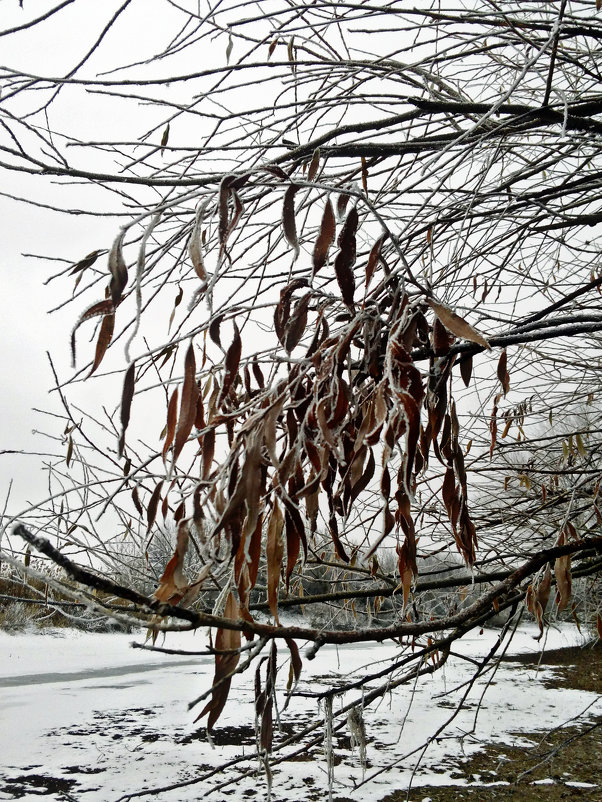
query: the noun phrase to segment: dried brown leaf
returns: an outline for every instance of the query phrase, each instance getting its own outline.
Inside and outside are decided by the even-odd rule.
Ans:
[[[356,233],[359,220],[357,209],[353,207],[348,214],[338,239],[339,250],[334,263],[335,272],[344,302],[349,308],[353,310],[353,299],[355,288],[355,283],[352,269],[356,259]]]
[[[123,256],[123,241],[124,233],[122,232],[116,238],[109,253],[108,264],[111,275],[110,288],[111,297],[114,307],[117,307],[121,300],[123,291],[128,281],[128,275],[127,270]]]
[[[197,400],[199,391],[196,380],[196,366],[193,342],[189,346],[185,357],[184,378],[182,389],[178,422],[175,437],[173,456],[173,463],[175,464],[192,430],[196,414]]]
[[[168,450],[173,442],[175,434],[177,419],[178,388],[176,387],[172,393],[168,405],[166,431],[165,441],[162,452],[162,456],[164,463],[165,463]]]
[[[326,264],[328,256],[328,252],[335,239],[336,228],[336,224],[333,207],[330,199],[328,199],[325,206],[321,222],[320,229],[313,251],[313,276]]]
[[[100,364],[107,350],[113,336],[115,320],[115,315],[113,313],[105,316],[102,321],[97,342],[94,361],[91,369],[87,377],[88,378],[93,374]]]
[[[489,343],[482,334],[481,334],[461,317],[446,306],[437,302],[432,299],[428,299],[428,303],[444,326],[455,336],[477,344],[491,351]]]
[[[135,385],[135,362],[132,362],[129,367],[125,375],[121,402],[120,417],[122,429],[118,447],[118,456],[122,458],[125,445],[125,436],[126,430],[129,424],[131,411],[131,406],[133,398]]]
[[[266,550],[267,572],[268,604],[276,622],[279,626],[278,609],[278,588],[280,579],[284,550],[282,538],[282,532],[284,524],[284,516],[278,501],[275,501],[268,523]]]
[[[284,198],[282,214],[282,221],[284,234],[287,241],[294,251],[295,260],[299,254],[299,244],[297,235],[295,215],[294,196],[300,187],[292,183],[286,190]]]
[[[225,370],[223,383],[218,403],[218,406],[222,404],[226,398],[235,378],[237,375],[240,362],[242,347],[242,343],[239,331],[235,321],[233,322],[234,332],[234,337],[232,342],[228,349],[225,359]]]

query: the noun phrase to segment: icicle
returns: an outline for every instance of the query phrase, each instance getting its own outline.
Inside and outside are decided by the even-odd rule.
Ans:
[[[327,770],[328,792],[328,802],[332,802],[333,798],[334,768],[334,760],[332,740],[333,720],[333,701],[332,696],[328,696],[325,701],[325,723],[324,746],[326,758]]]
[[[363,717],[363,713],[361,705],[357,705],[350,710],[347,717],[347,722],[350,733],[351,746],[352,750],[357,746],[359,750],[359,754],[362,771],[362,780],[364,778],[367,765],[366,734],[365,725]]]

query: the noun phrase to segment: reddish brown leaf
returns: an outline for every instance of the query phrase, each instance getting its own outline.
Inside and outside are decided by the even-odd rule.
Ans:
[[[147,509],[147,534],[151,529],[156,519],[156,518],[160,496],[163,484],[163,480],[158,482],[152,494]]]
[[[300,341],[307,325],[308,307],[313,293],[306,293],[295,305],[294,310],[286,324],[283,344],[289,355]]]
[[[335,272],[344,302],[349,308],[353,310],[353,299],[355,288],[355,283],[352,269],[356,259],[356,233],[359,219],[357,210],[355,206],[349,212],[338,239],[339,250],[334,263]]]
[[[196,414],[198,392],[199,392],[196,380],[196,367],[194,351],[194,347],[191,341],[185,357],[184,380],[182,390],[178,422],[175,437],[173,456],[174,465],[177,460],[192,430]]]
[[[316,176],[319,168],[320,156],[320,148],[315,148],[309,167],[308,172],[308,181],[312,182]]]
[[[449,334],[447,330],[440,320],[436,316],[433,326],[433,349],[436,356],[443,356],[448,354],[454,341],[454,336]]]
[[[554,569],[557,587],[556,602],[559,613],[566,608],[571,597],[572,592],[571,559],[570,555],[565,555],[556,559]]]
[[[279,626],[278,609],[278,587],[280,579],[284,550],[282,538],[282,532],[284,524],[284,517],[278,501],[275,501],[268,524],[267,540],[266,547],[268,604],[276,622]]]
[[[296,228],[294,200],[294,196],[300,187],[292,183],[285,192],[282,214],[282,221],[284,234],[287,241],[294,251],[295,259],[299,256],[299,246]]]
[[[507,395],[510,387],[510,377],[507,368],[507,353],[506,349],[503,349],[498,362],[497,371],[497,376],[502,386],[504,397]]]
[[[287,691],[290,692],[293,686],[292,680],[294,679],[295,686],[299,681],[302,669],[302,662],[298,646],[294,640],[290,638],[286,638],[285,640],[290,652],[291,658],[291,676],[289,677],[289,681],[287,685]]]
[[[125,433],[130,421],[131,405],[133,399],[135,384],[135,362],[132,362],[127,371],[124,378],[124,382],[122,394],[120,416],[122,431],[118,447],[118,456],[122,458],[125,445]]]
[[[132,499],[135,506],[140,516],[144,515],[143,514],[143,509],[142,505],[140,501],[138,490],[138,484],[132,489]]]
[[[105,316],[102,321],[97,342],[95,356],[93,364],[87,378],[89,378],[99,366],[111,341],[114,330],[115,317],[114,313]]]
[[[313,251],[313,276],[326,264],[328,256],[328,252],[335,239],[336,225],[334,213],[331,201],[328,199],[325,206],[318,236]]]
[[[215,429],[210,429],[203,435],[202,442],[202,478],[207,479],[210,474],[214,454],[215,438]]]
[[[241,356],[242,347],[242,343],[239,331],[235,321],[233,322],[234,332],[234,338],[226,354],[225,361],[225,370],[223,383],[218,403],[220,406],[226,398],[234,380],[237,374]]]
[[[337,201],[336,210],[338,219],[340,220],[344,217],[346,209],[350,196],[346,193],[342,193],[338,196]]]
[[[366,159],[362,155],[361,160],[361,174],[362,186],[365,194],[368,195],[368,187],[367,183],[368,173]]]
[[[472,355],[462,357],[460,364],[460,373],[463,381],[466,387],[468,387],[470,383],[472,373],[473,359]]]
[[[211,323],[209,327],[209,335],[215,344],[221,347],[220,330],[221,323],[223,319],[224,315],[222,314],[214,318]]]
[[[98,257],[104,251],[100,250],[95,250],[73,265],[73,267],[68,275],[73,275],[77,273],[86,269],[91,266],[95,263]]]
[[[106,300],[95,303],[91,306],[82,314],[72,330],[71,339],[72,364],[75,368],[76,355],[75,341],[75,335],[77,330],[83,322],[94,317],[102,315],[110,315],[114,313],[114,307],[111,300]]]
[[[220,246],[220,257],[225,247],[228,232],[229,222],[229,199],[231,191],[231,186],[235,176],[227,175],[222,179],[220,183],[219,200],[218,204],[219,210],[219,218],[218,231]]]
[[[210,731],[218,719],[226,703],[231,683],[231,675],[234,671],[239,661],[239,652],[241,641],[240,631],[227,629],[219,628],[216,635],[215,645],[216,651],[221,652],[215,655],[215,671],[213,681],[212,696],[195,721],[197,721],[208,713],[207,727]],[[237,621],[240,617],[240,611],[234,596],[231,592],[227,599],[223,618]]]
[[[475,343],[482,346],[491,351],[488,341],[475,329],[462,318],[449,308],[437,302],[432,299],[428,299],[428,303],[444,326],[455,336]]]
[[[374,244],[370,252],[366,268],[366,287],[368,287],[380,258],[380,254],[382,246],[388,234],[383,234]]]
[[[162,453],[163,460],[165,463],[168,451],[174,439],[177,420],[177,412],[178,388],[176,387],[173,392],[169,401],[167,415],[166,435]]]

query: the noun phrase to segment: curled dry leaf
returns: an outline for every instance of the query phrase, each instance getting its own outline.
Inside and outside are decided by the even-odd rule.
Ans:
[[[76,357],[76,341],[75,336],[78,329],[84,322],[94,317],[110,315],[114,314],[114,306],[112,300],[103,300],[92,305],[85,310],[76,323],[71,334],[71,342],[72,366],[75,367]]]
[[[570,555],[565,555],[556,559],[554,569],[557,587],[556,602],[559,613],[566,608],[570,600],[572,592],[571,559]]]
[[[226,703],[231,683],[231,675],[235,670],[240,658],[241,635],[239,631],[219,628],[216,635],[215,644],[216,653],[215,660],[215,671],[213,681],[212,696],[195,721],[208,714],[207,729],[211,730],[221,714]],[[227,599],[223,617],[230,620],[238,620],[240,616],[239,608],[234,596],[231,592]]]
[[[353,310],[353,300],[355,288],[355,283],[352,269],[356,259],[356,233],[359,220],[357,209],[353,207],[348,214],[338,239],[339,251],[335,259],[334,267],[336,276],[342,295],[343,300],[349,308]]]
[[[497,376],[502,386],[504,398],[507,394],[510,387],[510,377],[507,368],[507,353],[506,349],[503,349],[498,362],[497,371]]]
[[[121,401],[120,418],[122,429],[118,447],[118,455],[122,458],[125,445],[125,436],[127,428],[129,424],[131,411],[131,404],[133,399],[135,384],[135,362],[132,362],[125,375]]]
[[[165,147],[167,146],[169,140],[170,128],[170,124],[168,123],[163,132],[161,140],[161,154],[163,157]]]
[[[330,199],[328,199],[325,205],[319,232],[314,248],[313,255],[313,276],[326,264],[328,256],[328,252],[335,239],[336,227],[334,212]]]
[[[195,221],[190,237],[188,245],[188,252],[195,271],[201,281],[206,281],[207,277],[202,254],[201,231],[201,226],[206,205],[205,202],[199,206],[196,214]]]
[[[308,179],[311,183],[316,176],[319,168],[320,154],[320,148],[315,148],[309,167],[308,172]]]
[[[97,259],[103,252],[102,250],[95,250],[90,253],[82,259],[73,265],[73,267],[68,275],[73,275],[77,273],[86,269],[91,266],[95,263]]]
[[[105,316],[102,321],[97,342],[94,361],[91,369],[87,377],[88,378],[93,374],[100,364],[108,348],[113,336],[115,320],[115,315],[112,313]]]
[[[268,523],[268,527],[266,548],[267,570],[268,602],[271,613],[279,626],[278,609],[278,589],[284,552],[282,534],[284,523],[284,517],[279,502],[275,501]]]
[[[176,387],[172,393],[168,405],[166,431],[165,441],[162,452],[162,456],[164,463],[169,449],[174,440],[177,420],[177,412],[178,388]]]
[[[240,362],[242,347],[242,343],[239,331],[235,321],[233,324],[234,330],[234,338],[226,354],[225,361],[225,371],[223,384],[219,398],[218,405],[221,405],[226,398],[237,374]]]
[[[366,288],[369,285],[374,273],[379,260],[382,246],[388,235],[385,232],[373,245],[369,255],[366,267]]]
[[[150,531],[155,522],[163,484],[163,480],[161,480],[156,485],[151,496],[147,509],[147,533]]]
[[[176,605],[180,602],[188,586],[188,580],[183,569],[184,562],[189,542],[189,528],[187,522],[181,522],[178,527],[175,551],[167,564],[159,581],[159,585],[153,596],[160,601]]]
[[[429,298],[427,302],[443,325],[449,331],[455,336],[470,341],[491,351],[491,348],[486,338],[470,325],[460,316],[446,306],[437,302]]]
[[[295,215],[294,196],[300,187],[292,183],[286,190],[284,198],[282,214],[282,221],[284,234],[287,241],[294,251],[295,260],[299,254],[299,244],[297,235]]]
[[[196,416],[197,400],[199,391],[196,379],[196,367],[194,351],[194,345],[190,343],[185,359],[184,381],[183,383],[179,414],[174,446],[173,460],[174,464],[177,460],[192,430]]]
[[[123,291],[128,281],[128,274],[123,255],[123,242],[124,232],[121,232],[116,238],[109,253],[108,264],[111,275],[110,288],[111,298],[115,308],[121,301]]]
[[[472,374],[473,360],[472,355],[466,355],[461,358],[460,363],[460,373],[465,386],[467,387],[469,386]]]

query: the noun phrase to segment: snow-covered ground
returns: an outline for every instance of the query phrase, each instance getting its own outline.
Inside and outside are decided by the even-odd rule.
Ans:
[[[26,792],[20,799],[77,800],[112,802],[127,794],[200,778],[227,760],[243,755],[252,758],[237,769],[257,770],[254,748],[253,676],[251,671],[234,678],[229,701],[216,727],[213,749],[194,720],[201,707],[189,712],[187,704],[210,686],[214,665],[211,657],[172,656],[128,648],[132,639],[142,643],[145,635],[87,634],[62,629],[43,634],[0,634],[0,800],[14,799],[16,788]],[[466,706],[429,747],[414,775],[412,799],[423,799],[418,786],[453,783],[449,773],[458,760],[490,742],[518,743],[521,734],[557,727],[589,706],[588,716],[602,713],[602,704],[593,693],[545,687],[552,669],[533,670],[516,663],[502,663],[493,677],[487,673],[473,688]],[[335,733],[335,797],[377,802],[392,790],[406,788],[414,772],[421,745],[451,716],[463,690],[453,692],[473,674],[473,663],[453,656],[443,670],[412,685],[400,687],[364,712],[367,737],[367,783],[355,788],[363,776],[358,749],[350,750],[348,729]],[[300,692],[324,689],[329,674],[342,668],[348,680],[373,670],[396,650],[393,644],[322,648],[313,661],[304,660]],[[319,750],[310,757],[300,753],[293,761],[274,765],[273,801],[326,798],[326,764]],[[209,799],[264,800],[267,795],[263,772],[255,772],[212,793]],[[324,710],[306,698],[294,697],[281,717],[284,734],[299,730],[322,716]],[[162,792],[156,798],[164,802],[196,800],[234,776],[232,768],[202,782]],[[466,657],[481,657],[494,642],[497,632],[474,630],[455,649]],[[508,653],[539,652],[535,628],[521,627]],[[204,650],[205,633],[169,635],[165,647]],[[549,631],[546,648],[575,645],[582,639],[573,627]],[[279,680],[284,691],[288,674],[286,647],[281,648]],[[486,694],[480,702],[485,683],[490,681]],[[335,697],[334,710],[344,702]]]

